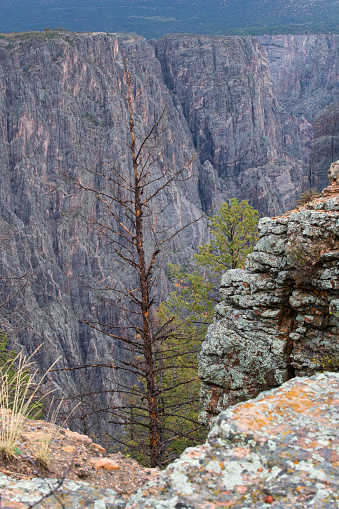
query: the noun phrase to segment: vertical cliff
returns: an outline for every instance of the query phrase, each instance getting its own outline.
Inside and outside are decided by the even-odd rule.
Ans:
[[[236,196],[249,198],[252,205],[268,215],[273,215],[291,206],[302,186],[302,168],[299,163],[286,156],[282,147],[282,127],[280,119],[280,106],[275,95],[269,63],[264,50],[255,38],[245,37],[216,37],[183,35],[184,36],[165,36],[156,43],[156,54],[162,66],[165,80],[171,90],[179,100],[193,136],[196,145],[199,149],[201,162],[208,161],[216,171],[219,179],[219,200]],[[204,173],[200,177],[200,190],[202,201],[214,201],[209,198],[210,190],[204,184]]]
[[[178,99],[193,136],[195,144],[200,149],[200,161],[206,164],[200,175],[200,196],[205,210],[213,202],[235,196],[241,199],[248,198],[251,204],[266,215],[276,215],[294,206],[298,195],[303,187],[309,186],[308,160],[312,136],[312,120],[328,105],[337,100],[339,93],[339,79],[337,69],[337,54],[338,36],[264,36],[257,39],[249,37],[216,37],[186,35],[161,37],[155,44],[157,57],[161,63],[165,80],[169,88]],[[210,187],[205,182],[213,182]]]
[[[311,187],[320,190],[328,185],[328,173],[327,169],[332,162],[336,161],[339,157],[339,103],[334,103],[329,106],[319,115],[314,120],[313,136],[310,155],[310,181]]]
[[[339,43],[339,35],[283,35],[261,36],[257,39],[264,46],[270,65],[270,69],[277,99],[282,108],[283,138],[282,142],[285,150],[292,156],[300,159],[307,165],[311,142],[313,137],[312,126],[315,117],[319,115],[325,107],[339,100],[339,88],[338,55],[337,50]]]
[[[338,320],[339,298],[339,252],[338,232],[339,210],[339,161],[331,166],[329,176],[330,186],[325,189],[320,197],[280,217],[261,219],[259,223],[259,241],[247,259],[245,269],[228,270],[222,278],[220,290],[223,300],[215,309],[216,314],[202,347],[199,360],[200,376],[203,382],[202,393],[204,408],[203,419],[207,420],[229,406],[253,397],[261,392],[278,386],[294,376],[303,376],[326,370],[337,370],[339,361],[339,327]]]
[[[94,218],[103,217],[94,197],[75,187],[65,175],[70,171],[91,185],[107,186],[104,178],[99,184],[88,170],[96,171],[114,166],[123,173],[129,171],[127,124],[128,112],[123,81],[123,62],[126,57],[133,80],[133,94],[141,93],[136,109],[135,123],[138,134],[142,136],[167,107],[166,128],[159,145],[164,148],[173,139],[158,165],[182,168],[194,152],[192,138],[184,119],[173,105],[172,99],[162,79],[161,69],[151,46],[142,38],[135,36],[96,34],[78,36],[71,34],[47,40],[31,37],[0,41],[0,162],[1,222],[10,235],[1,254],[1,269],[3,274],[22,274],[33,271],[31,283],[18,298],[26,317],[26,328],[17,334],[15,341],[18,348],[23,347],[30,353],[41,344],[38,360],[44,370],[60,355],[59,367],[105,362],[114,364],[127,355],[121,345],[91,330],[81,321],[85,318],[120,324],[125,320],[124,313],[113,309],[97,299],[94,288],[107,282],[118,284],[131,277],[110,250],[81,219],[81,215]],[[197,179],[198,167],[194,161],[191,179],[172,183],[161,198],[163,206],[169,202],[162,220],[163,228],[170,228],[197,218],[201,213]],[[84,372],[67,372],[54,374],[54,382],[62,393],[108,389],[116,384],[119,373],[104,373],[99,370],[88,375]],[[175,260],[187,259],[206,238],[206,229],[203,221],[179,235],[171,247],[177,253]],[[146,243],[152,243],[151,223],[160,220],[151,216],[157,211],[151,210]],[[166,276],[158,293],[166,292]]]

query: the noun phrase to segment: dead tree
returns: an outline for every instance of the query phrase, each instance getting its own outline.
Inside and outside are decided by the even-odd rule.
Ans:
[[[162,387],[161,373],[171,368],[168,361],[164,363],[164,359],[172,358],[175,368],[177,358],[183,355],[182,349],[173,348],[172,352],[165,352],[162,346],[165,339],[172,337],[174,332],[170,322],[158,326],[153,313],[156,303],[156,293],[165,246],[184,229],[199,220],[202,216],[180,227],[157,228],[151,218],[157,218],[157,224],[164,217],[169,200],[166,195],[172,184],[192,178],[192,165],[195,153],[182,168],[162,167],[160,163],[172,140],[168,140],[164,147],[160,147],[159,141],[165,132],[165,109],[143,137],[137,130],[135,124],[135,110],[138,100],[144,89],[137,93],[128,68],[125,64],[124,73],[125,98],[128,109],[128,132],[129,140],[127,146],[129,169],[122,169],[116,165],[106,169],[85,169],[93,176],[91,181],[72,175],[72,180],[78,188],[95,196],[100,209],[106,211],[106,216],[84,217],[104,244],[110,247],[125,268],[126,273],[132,273],[127,284],[106,285],[97,289],[98,298],[107,305],[117,308],[124,316],[126,324],[116,324],[98,320],[85,320],[90,327],[105,334],[114,340],[122,342],[129,357],[110,369],[126,372],[132,381],[130,385],[123,379],[115,391],[123,400],[104,409],[110,415],[109,422],[133,431],[138,428],[145,430],[148,443],[146,453],[149,457],[149,464],[154,467],[163,465],[163,452],[169,441],[179,437],[180,431],[171,432],[164,423],[167,414],[175,417],[176,410],[183,402],[164,409],[164,393],[170,390],[170,386]],[[180,383],[173,379],[172,389],[177,390],[178,386],[188,384],[188,380]],[[123,435],[117,440],[124,445],[129,446]],[[80,397],[87,398],[96,396],[94,391]],[[191,429],[195,430],[200,427],[195,421]],[[103,412],[95,404],[93,412]],[[107,380],[111,376],[107,370]]]

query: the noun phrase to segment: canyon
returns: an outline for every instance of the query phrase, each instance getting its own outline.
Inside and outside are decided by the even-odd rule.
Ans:
[[[120,282],[130,277],[109,249],[101,244],[81,216],[99,218],[95,197],[74,186],[67,176],[70,171],[92,184],[94,177],[89,170],[118,166],[122,173],[129,173],[127,141],[128,106],[125,98],[124,63],[127,59],[137,100],[135,124],[141,138],[166,110],[165,130],[159,146],[164,148],[162,165],[180,169],[198,151],[189,171],[191,178],[170,184],[166,197],[168,204],[162,226],[166,228],[192,221],[230,197],[247,200],[265,216],[276,216],[295,206],[298,195],[311,185],[325,187],[324,169],[316,165],[322,151],[326,160],[337,158],[335,150],[329,155],[324,137],[331,137],[336,120],[330,105],[339,101],[338,35],[235,37],[173,35],[150,41],[136,35],[96,33],[75,34],[59,32],[50,37],[22,34],[5,36],[0,41],[0,208],[2,244],[1,276],[11,278],[30,273],[29,284],[14,298],[15,314],[2,313],[2,328],[13,327],[18,332],[10,338],[10,345],[29,354],[42,345],[36,356],[39,369],[46,369],[59,357],[58,368],[104,363],[113,365],[127,355],[122,345],[87,327],[83,319],[123,324],[126,316],[98,300],[94,287],[114,281]],[[82,390],[101,392],[104,406],[119,400],[119,395],[108,391],[118,386],[121,374],[107,367],[87,371],[55,371],[47,384],[49,389],[57,389],[58,394],[72,395]],[[205,217],[176,237],[164,259],[181,263],[190,258],[198,246],[208,240],[207,221]],[[312,142],[312,123],[325,115],[330,134],[315,130],[321,143]],[[170,288],[164,265],[156,299],[162,300]],[[151,214],[145,243],[152,244],[151,224],[156,220]]]

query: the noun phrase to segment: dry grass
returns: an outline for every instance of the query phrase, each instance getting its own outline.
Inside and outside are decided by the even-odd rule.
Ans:
[[[47,470],[48,470],[48,466],[50,458],[49,453],[51,444],[53,440],[52,434],[48,434],[46,438],[41,439],[38,447],[35,454],[35,458],[37,465]],[[53,426],[55,425],[57,420],[58,416],[63,400],[61,400],[57,408],[52,410],[53,403],[53,399],[52,399],[49,410],[46,420],[48,422]]]
[[[1,422],[0,439],[0,453],[8,460],[16,456],[16,443],[21,434],[22,428],[26,418],[37,418],[42,408],[40,389],[43,381],[56,362],[45,373],[38,382],[35,381],[37,377],[37,370],[33,370],[34,363],[32,359],[36,351],[28,359],[23,353],[19,353],[14,359],[9,360],[0,367],[0,418]]]

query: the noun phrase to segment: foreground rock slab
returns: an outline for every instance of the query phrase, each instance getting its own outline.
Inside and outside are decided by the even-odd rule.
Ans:
[[[209,509],[238,507],[244,509],[272,508],[277,509],[300,509],[311,508],[333,509],[339,506],[339,373],[322,373],[312,377],[292,379],[279,388],[263,393],[256,398],[228,409],[219,415],[206,443],[199,447],[187,449],[178,460],[169,466],[157,480],[140,489],[130,500],[126,507],[130,509]]]
[[[11,479],[5,476],[0,476],[1,498],[3,503],[2,508],[25,509],[33,507],[49,509],[54,508],[74,509],[86,507],[100,509],[119,509],[125,506],[124,500],[120,498],[114,490],[106,489],[90,485],[86,482],[74,481],[67,480],[61,483],[54,479],[32,479],[27,481]]]

